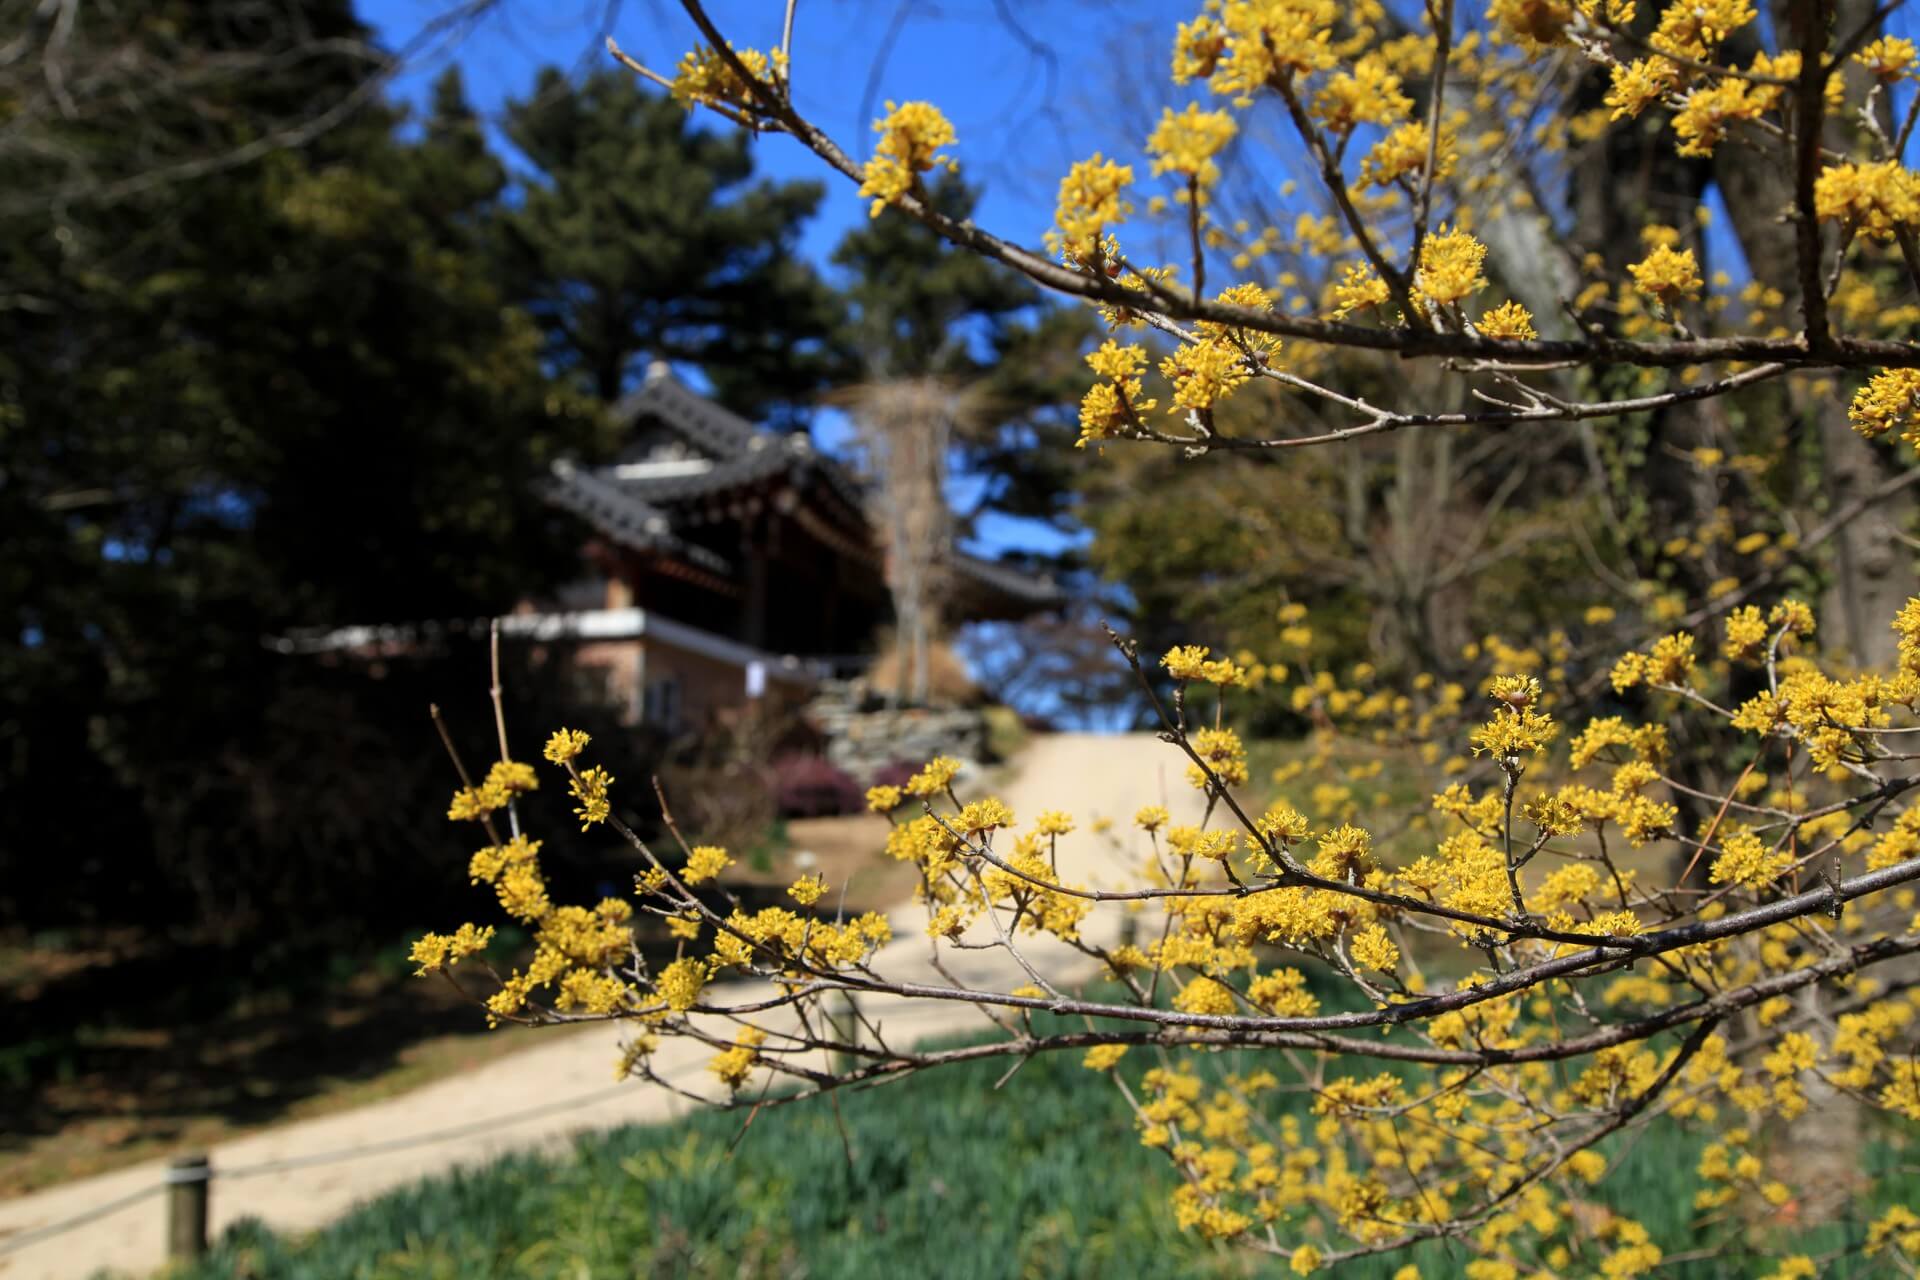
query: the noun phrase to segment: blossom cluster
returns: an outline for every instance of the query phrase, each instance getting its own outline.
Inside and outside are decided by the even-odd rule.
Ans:
[[[838,993],[873,1001],[935,990],[980,1008],[997,1039],[966,1054],[1073,1052],[1169,1168],[1171,1213],[1182,1229],[1275,1255],[1300,1274],[1443,1241],[1450,1273],[1486,1280],[1541,1274],[1643,1275],[1700,1250],[1763,1254],[1772,1276],[1815,1275],[1826,1263],[1774,1231],[1803,1195],[1779,1142],[1836,1099],[1920,1121],[1920,997],[1896,960],[1920,953],[1920,824],[1903,736],[1920,727],[1920,599],[1893,619],[1899,658],[1882,671],[1837,661],[1808,606],[1783,594],[1826,527],[1779,517],[1810,421],[1848,393],[1857,431],[1920,444],[1920,383],[1902,346],[1915,324],[1920,182],[1906,165],[1918,55],[1910,41],[1794,9],[1767,23],[1749,0],[1515,0],[1397,12],[1376,0],[1212,0],[1170,34],[1174,101],[1136,137],[1075,163],[1062,181],[1043,257],[915,200],[958,138],[932,103],[890,104],[864,166],[801,126],[794,133],[859,183],[874,216],[911,217],[1097,309],[1107,326],[1079,412],[1080,443],[1143,442],[1264,455],[1377,433],[1580,424],[1565,452],[1593,472],[1691,484],[1699,518],[1661,527],[1631,484],[1596,485],[1595,520],[1654,566],[1639,582],[1614,583],[1600,548],[1579,548],[1617,591],[1530,645],[1482,635],[1435,669],[1394,673],[1327,659],[1326,618],[1290,597],[1265,628],[1238,623],[1141,665],[1191,794],[1146,804],[1117,832],[1103,816],[1015,812],[943,758],[867,797],[889,824],[884,854],[914,871],[914,969],[898,970],[890,919],[828,915],[825,881],[802,876],[773,907],[728,899],[729,857],[714,845],[648,863],[631,902],[554,906],[532,840],[491,829],[528,791],[517,769],[462,788],[451,814],[489,833],[470,870],[535,939],[532,960],[498,982],[496,1017],[619,1016],[639,1026],[624,1067],[648,1078],[660,1039],[701,1044],[726,1102],[762,1081],[811,1090],[890,1079],[952,1058],[821,1030]],[[1562,237],[1573,191],[1620,147],[1671,173],[1786,177],[1764,215],[1730,200],[1737,239],[1779,211],[1783,253],[1728,265],[1707,202],[1651,216],[1622,200],[1595,244]],[[1700,1135],[1695,1218],[1681,1240],[1617,1210],[1616,1160],[1650,1126]],[[784,103],[785,63],[699,49],[682,66],[680,95],[759,126],[768,93]],[[590,832],[625,832],[605,769],[583,763],[584,739],[549,747]],[[1920,1220],[1876,1189],[1856,1235],[1864,1255],[1912,1271]],[[1313,729],[1278,765],[1229,710],[1255,697]],[[987,950],[1017,960],[1025,979],[962,992],[944,960]],[[472,925],[420,943],[422,968],[480,964],[491,937]],[[1084,958],[1103,985],[1072,987],[1032,955]],[[1115,872],[1089,884],[1066,856],[1096,841]],[[1397,555],[1361,515],[1351,519],[1357,560]],[[632,920],[659,917],[672,959],[635,948]],[[1687,405],[1716,400],[1697,440],[1666,432]],[[1258,167],[1270,124],[1284,135],[1285,182]],[[1441,478],[1504,494],[1504,479],[1461,470]]]
[[[1172,1167],[1171,1213],[1183,1230],[1279,1252],[1298,1273],[1447,1234],[1471,1243],[1470,1275],[1509,1265],[1635,1276],[1659,1265],[1667,1248],[1630,1217],[1571,1224],[1570,1207],[1605,1193],[1613,1163],[1601,1140],[1629,1122],[1677,1125],[1705,1133],[1696,1211],[1783,1204],[1797,1193],[1754,1136],[1800,1119],[1832,1088],[1920,1121],[1920,1084],[1910,1057],[1920,1025],[1920,989],[1868,975],[1862,955],[1920,954],[1920,902],[1911,886],[1877,890],[1833,911],[1813,900],[1789,917],[1764,911],[1849,875],[1920,867],[1920,808],[1902,808],[1875,834],[1821,794],[1896,758],[1884,735],[1920,713],[1920,599],[1893,620],[1906,657],[1894,674],[1833,674],[1817,661],[1814,611],[1792,598],[1727,610],[1717,652],[1676,631],[1618,661],[1614,686],[1709,709],[1750,738],[1755,753],[1712,816],[1683,820],[1675,741],[1661,720],[1597,714],[1563,734],[1565,652],[1517,650],[1490,636],[1474,648],[1517,671],[1484,679],[1479,723],[1465,687],[1423,685],[1427,709],[1403,698],[1341,697],[1342,720],[1387,720],[1412,737],[1460,732],[1492,772],[1475,775],[1468,755],[1413,836],[1385,837],[1320,788],[1298,805],[1283,792],[1300,774],[1277,768],[1264,809],[1237,807],[1254,784],[1247,747],[1221,714],[1274,675],[1253,656],[1177,644],[1157,661],[1180,709],[1214,708],[1212,724],[1168,723],[1205,814],[1195,823],[1153,803],[1133,814],[1131,839],[1056,809],[1021,816],[992,794],[965,794],[962,764],[944,756],[867,798],[889,824],[884,856],[912,866],[925,937],[940,947],[1022,949],[1042,937],[1096,961],[1107,994],[1078,993],[1111,1018],[1168,1018],[1137,1069],[1125,1038],[1068,1039],[1092,1077],[1113,1082],[1142,1142]],[[534,1022],[615,1016],[637,1026],[620,1068],[652,1080],[661,1041],[687,1037],[711,1047],[708,1073],[729,1098],[784,1075],[818,1086],[791,1025],[754,1012],[790,1004],[805,1024],[839,982],[888,993],[893,922],[880,914],[824,916],[825,880],[803,874],[782,906],[716,908],[689,887],[723,888],[732,859],[718,846],[691,846],[676,867],[651,856],[632,897],[582,908],[552,904],[538,868],[539,841],[518,835],[477,851],[469,869],[532,934],[531,961],[497,978],[490,1015]],[[1110,893],[1061,875],[1061,848],[1075,839],[1105,839],[1131,866],[1137,890]],[[1355,1074],[1330,1068],[1374,1051],[1321,1030],[1329,999],[1382,1029],[1394,1071]],[[1043,1052],[1052,1042],[1026,1019],[1063,996],[1036,980],[972,998],[1015,1002],[1008,1045]],[[495,932],[470,924],[415,944],[422,972],[474,963]],[[1699,888],[1668,889],[1635,852],[1670,841],[1693,849]],[[1920,1222],[1888,1209],[1871,1226],[1875,1249],[1909,1251]],[[585,736],[560,732],[545,753],[574,780],[587,776]],[[675,953],[657,961],[635,946],[636,914],[665,919]],[[1766,689],[1732,711],[1706,695],[1741,671],[1759,672]],[[1798,993],[1829,985],[1847,999],[1833,1018],[1815,1015]],[[1742,1042],[1713,1012],[1717,1000],[1768,1033]],[[1222,1060],[1205,1049],[1238,1043],[1293,1051]],[[1298,677],[1319,700],[1344,692],[1303,668]],[[870,1070],[917,1069],[882,1049]],[[1287,606],[1282,629],[1305,631],[1301,610]],[[1130,917],[1117,935],[1102,922],[1115,909]],[[1305,1089],[1308,1112],[1280,1104]]]

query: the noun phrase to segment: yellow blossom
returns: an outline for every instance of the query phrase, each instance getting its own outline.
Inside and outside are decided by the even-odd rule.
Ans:
[[[1669,305],[1683,298],[1696,296],[1703,285],[1692,249],[1676,250],[1667,245],[1659,245],[1645,258],[1629,267],[1637,288]]]
[[[1400,956],[1399,949],[1390,939],[1382,927],[1373,925],[1355,935],[1350,948],[1354,962],[1364,968],[1374,969],[1383,973],[1391,973],[1397,966]]]
[[[1812,636],[1816,629],[1815,615],[1808,605],[1797,599],[1787,598],[1776,603],[1769,612],[1768,619],[1771,626],[1784,629],[1787,634],[1802,638]]]
[[[1348,134],[1359,124],[1387,125],[1402,119],[1412,111],[1413,103],[1401,90],[1401,80],[1379,55],[1369,54],[1357,59],[1350,68],[1334,75],[1314,99],[1312,113],[1328,131],[1337,136]]]
[[[1310,825],[1308,818],[1285,800],[1275,800],[1255,823],[1256,830],[1268,840],[1290,845],[1304,840],[1309,833]]]
[[[935,797],[948,789],[960,771],[961,766],[959,761],[950,757],[935,757],[910,779],[905,788],[908,794],[921,798]]]
[[[1227,47],[1227,34],[1218,22],[1208,15],[1202,15],[1191,22],[1180,24],[1177,29],[1171,79],[1177,84],[1210,77]]]
[[[707,970],[704,962],[691,958],[683,958],[674,961],[662,971],[656,981],[656,992],[673,1012],[686,1012],[694,1007],[707,980]]]
[[[464,924],[452,935],[426,934],[413,944],[409,958],[417,965],[416,975],[442,969],[468,956],[484,950],[496,933],[493,927],[478,928],[470,923]]]
[[[1244,785],[1248,778],[1245,749],[1237,733],[1231,728],[1202,728],[1191,735],[1192,749],[1206,764],[1220,784],[1230,787]],[[1207,777],[1198,764],[1189,766],[1187,774],[1190,785],[1203,790],[1208,784]]]
[[[590,736],[583,732],[561,728],[551,736],[544,749],[544,756],[550,762],[562,764],[575,758],[591,741]]]
[[[689,884],[697,884],[717,878],[733,861],[723,847],[703,845],[692,849],[682,873],[682,879]]]
[[[720,104],[757,114],[764,110],[751,85],[740,77],[728,60],[710,46],[702,45],[682,56],[670,86],[670,94],[677,101],[689,106],[697,104]],[[755,81],[772,88],[786,77],[786,56],[784,51],[776,50],[771,57],[755,49],[748,48],[735,51],[737,59]]]
[[[1761,657],[1770,631],[1757,606],[1743,606],[1730,611],[1725,622],[1726,637],[1722,651],[1730,661],[1755,662]]]
[[[1551,718],[1537,709],[1540,689],[1537,679],[1530,677],[1503,677],[1495,681],[1492,696],[1499,702],[1492,719],[1473,730],[1472,741],[1475,754],[1488,754],[1502,762],[1516,761],[1523,754],[1538,752],[1557,735],[1558,727]]]
[[[1649,42],[1657,49],[1680,54],[1698,60],[1708,60],[1717,45],[1755,19],[1756,12],[1751,0],[1687,0],[1670,4],[1662,11],[1661,19]]]
[[[1688,633],[1673,633],[1658,639],[1647,654],[1630,653],[1623,656],[1612,670],[1612,682],[1616,691],[1623,691],[1642,683],[1675,688],[1688,686],[1692,681],[1695,668],[1694,638]]]
[[[1480,335],[1490,338],[1505,340],[1533,340],[1538,336],[1533,325],[1531,313],[1520,303],[1511,300],[1482,313],[1477,325]]]
[[[1060,182],[1056,214],[1059,249],[1071,258],[1090,264],[1102,259],[1103,234],[1109,229],[1122,223],[1133,208],[1121,195],[1134,179],[1132,167],[1104,159],[1097,151],[1090,159],[1076,162]]]
[[[1676,148],[1677,155],[1693,157],[1711,156],[1733,122],[1758,118],[1766,109],[1768,102],[1765,93],[1754,93],[1747,82],[1730,77],[1712,85],[1704,85],[1691,90],[1673,120],[1673,127],[1680,141]]]
[[[574,812],[581,822],[583,832],[595,824],[606,820],[610,815],[609,791],[614,779],[605,769],[596,766],[580,771],[570,782],[570,792],[578,802]]]
[[[1794,861],[1792,855],[1784,851],[1772,852],[1759,837],[1745,830],[1722,835],[1721,844],[1722,851],[1712,865],[1709,879],[1714,884],[1732,883],[1746,888],[1762,888],[1787,870]]]
[[[489,1017],[489,1025],[496,1025],[499,1019],[511,1017],[524,1008],[534,984],[530,978],[520,973],[515,973],[502,983],[502,987],[486,1000]]]
[[[1653,57],[1614,65],[1611,74],[1611,86],[1604,100],[1606,106],[1612,108],[1611,119],[1615,121],[1635,117],[1673,90],[1678,78],[1677,68],[1666,58]]]
[[[1487,248],[1466,231],[1442,226],[1439,231],[1429,236],[1422,242],[1415,282],[1420,291],[1435,302],[1445,304],[1458,302],[1487,284],[1481,272]]]
[[[951,825],[957,830],[970,836],[1014,825],[1015,818],[1011,809],[999,800],[990,797],[968,803],[952,821]]]
[[[538,789],[538,779],[532,766],[524,763],[503,760],[495,762],[491,767],[482,788],[511,796],[527,793]]]
[[[1424,177],[1431,138],[1429,127],[1413,121],[1393,127],[1363,157],[1359,188],[1386,187]],[[1458,161],[1458,139],[1452,126],[1443,126],[1435,156],[1435,180],[1442,180],[1452,175]]]
[[[767,1033],[756,1027],[746,1027],[741,1030],[732,1047],[715,1056],[709,1063],[708,1069],[731,1089],[737,1089],[744,1084],[759,1061],[757,1049],[765,1040]]]
[[[1913,78],[1916,58],[1920,56],[1911,40],[1894,36],[1882,36],[1867,44],[1854,55],[1853,61],[1865,68],[1878,80],[1885,83],[1905,78]]]
[[[1336,305],[1332,313],[1337,318],[1344,318],[1356,310],[1370,309],[1386,302],[1390,296],[1389,286],[1374,271],[1370,264],[1351,264],[1344,268],[1343,279],[1332,287],[1332,298]]]
[[[939,148],[956,142],[955,130],[943,114],[932,104],[921,100],[899,104],[886,103],[887,115],[874,123],[874,131],[881,135],[873,156],[866,163],[860,194],[872,198],[869,217],[876,217],[888,204],[896,202],[915,187],[920,175],[937,167],[956,168],[952,158],[938,155]]]
[[[1517,39],[1531,52],[1546,47],[1564,43],[1566,29],[1573,17],[1572,7],[1564,0],[1493,0],[1488,9],[1488,16],[1500,24],[1508,34]]]
[[[1172,648],[1161,658],[1161,664],[1175,680],[1187,681],[1200,679],[1210,650],[1206,647],[1189,645]]]
[[[1106,381],[1097,383],[1086,393],[1081,406],[1081,446],[1088,441],[1109,438],[1126,428],[1139,426],[1139,415],[1155,407],[1156,401],[1142,398],[1142,384],[1139,375],[1147,360],[1147,353],[1138,345],[1123,345],[1110,339],[1087,357],[1087,364]]]
[[[1195,103],[1189,105],[1177,115],[1171,108],[1164,108],[1160,121],[1147,141],[1147,149],[1153,157],[1152,173],[1176,172],[1202,187],[1212,184],[1220,175],[1214,158],[1234,137],[1237,127],[1232,117],[1224,111],[1204,112]]]
[[[493,811],[505,806],[510,798],[502,786],[483,785],[478,787],[469,787],[456,790],[449,805],[448,818],[453,821],[481,820]]]
[[[504,869],[494,883],[495,890],[503,910],[511,917],[528,922],[537,921],[546,916],[552,908],[543,879],[536,865],[531,860],[512,863]]]
[[[1864,1253],[1871,1257],[1892,1245],[1912,1256],[1920,1256],[1920,1214],[1905,1206],[1894,1205],[1869,1226],[1866,1237]]]
[[[474,883],[494,883],[513,865],[529,862],[536,858],[542,843],[522,835],[515,837],[503,846],[489,846],[475,852],[469,863],[469,879]]]
[[[1232,989],[1211,977],[1201,976],[1192,980],[1175,993],[1172,1003],[1175,1008],[1185,1013],[1203,1015],[1231,1015],[1236,1007]]]
[[[1920,369],[1891,369],[1875,374],[1854,397],[1849,408],[1849,418],[1856,431],[1870,439],[1877,438],[1898,427],[1903,438],[1911,443],[1920,440]]]
[[[1047,810],[1041,812],[1035,820],[1035,830],[1038,835],[1057,836],[1071,833],[1074,829],[1072,816],[1064,812],[1055,810]]]
[[[1605,1157],[1590,1148],[1575,1152],[1568,1157],[1565,1167],[1573,1174],[1588,1184],[1597,1183],[1606,1170],[1607,1164]]]
[[[1175,71],[1192,77],[1207,73],[1211,90],[1240,104],[1251,103],[1254,92],[1280,81],[1290,80],[1298,74],[1330,69],[1339,61],[1332,45],[1334,30],[1343,12],[1338,0],[1230,0],[1218,9],[1218,27],[1197,24],[1181,28],[1182,41],[1176,48]]]
[[[1168,411],[1178,413],[1190,410],[1210,410],[1247,381],[1251,375],[1242,352],[1234,343],[1223,338],[1211,338],[1183,345],[1161,362],[1160,371],[1173,386],[1174,394]]]
[[[1896,160],[1882,162],[1866,164],[1847,162],[1823,167],[1815,182],[1815,211],[1819,219],[1841,223],[1860,235],[1883,241],[1892,239],[1903,229],[1920,224],[1920,177]]]

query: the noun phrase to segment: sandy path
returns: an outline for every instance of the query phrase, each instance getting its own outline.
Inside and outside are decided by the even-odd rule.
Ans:
[[[668,1119],[689,1106],[656,1086],[614,1084],[615,1031],[566,1035],[463,1074],[363,1108],[263,1131],[222,1145],[211,1153],[215,1171],[363,1149],[470,1125],[474,1132],[349,1159],[213,1182],[211,1230],[216,1235],[236,1219],[254,1216],[281,1230],[315,1228],[388,1188],[465,1164],[479,1164],[508,1151],[559,1147],[581,1132],[627,1123]],[[1039,736],[1024,750],[999,793],[1023,824],[1047,808],[1070,811],[1082,829],[1060,843],[1061,872],[1071,882],[1108,886],[1120,880],[1110,842],[1085,830],[1095,817],[1111,818],[1121,830],[1137,807],[1168,802],[1178,820],[1196,820],[1199,807],[1176,750],[1148,736],[1061,735]],[[105,1268],[141,1275],[163,1262],[163,1199],[152,1197],[70,1232],[0,1256],[0,1278],[68,1280]],[[0,1240],[55,1223],[160,1182],[165,1162],[154,1161],[0,1203]],[[957,1001],[923,1000],[865,1004],[888,1038],[904,1041],[981,1026],[980,1014]],[[877,968],[891,976],[930,981],[918,907],[893,913],[898,939],[883,950]],[[961,952],[949,969],[961,982],[1007,990],[1028,980],[1005,951]],[[676,1040],[663,1046],[657,1060],[663,1075],[698,1083],[710,1049]],[[1061,944],[1021,948],[1048,978],[1084,973],[1085,959]],[[1096,912],[1086,932],[1104,942],[1117,926],[1117,914]]]

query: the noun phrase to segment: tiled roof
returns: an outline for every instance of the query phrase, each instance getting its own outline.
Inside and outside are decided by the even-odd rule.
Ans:
[[[622,491],[646,503],[673,503],[745,486],[790,471],[798,482],[821,462],[803,436],[778,437],[769,434],[756,436],[749,447],[737,454],[721,455],[708,467],[650,475],[620,474],[621,468],[606,468],[598,474]]]
[[[955,573],[1015,599],[1043,607],[1063,604],[1066,600],[1066,594],[1050,576],[1033,574],[1014,566],[981,558],[956,550],[948,563]]]
[[[761,430],[741,417],[688,389],[663,364],[652,367],[643,385],[614,405],[615,421],[627,429],[644,419],[669,429],[699,453],[713,460],[713,466],[704,470],[617,479],[616,484],[649,504],[683,501],[753,483],[789,471],[797,484],[814,475],[823,480],[855,515],[864,513],[865,503],[860,487],[839,463],[817,452],[806,433],[783,435]]]
[[[752,423],[685,387],[662,363],[651,367],[642,386],[617,402],[612,411],[615,422],[628,428],[645,415],[653,417],[708,454],[731,455],[746,452],[761,433]]]
[[[636,550],[666,552],[725,576],[732,572],[732,565],[712,550],[687,541],[673,532],[668,514],[598,473],[561,460],[554,463],[549,477],[541,486],[542,495],[549,501],[580,516],[617,544]]]
[[[767,432],[685,387],[662,365],[655,365],[642,386],[617,403],[612,413],[629,430],[642,420],[658,424],[682,439],[697,456],[689,458],[628,457],[614,465],[590,469],[557,462],[542,491],[550,501],[579,515],[616,543],[638,550],[662,552],[726,576],[734,569],[723,557],[674,533],[675,506],[787,474],[797,489],[816,479],[836,494],[860,529],[866,526],[864,494],[841,463],[817,452],[806,434],[783,435]],[[1064,604],[1065,594],[1050,577],[1033,575],[1013,565],[972,556],[956,549],[948,563],[958,576],[974,585],[1038,609]]]

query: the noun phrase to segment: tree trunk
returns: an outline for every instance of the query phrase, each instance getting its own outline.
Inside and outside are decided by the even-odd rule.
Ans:
[[[1909,596],[1920,595],[1920,574],[1904,541],[1920,510],[1920,499],[1908,490],[1864,512],[1835,536],[1821,608],[1822,646],[1865,668],[1891,666],[1897,654],[1896,639],[1887,623]],[[1778,163],[1760,163],[1750,147],[1729,143],[1714,152],[1714,178],[1725,197],[1731,223],[1755,277],[1783,293],[1790,316],[1800,314],[1795,224],[1792,217],[1792,172]],[[1851,430],[1844,399],[1835,392],[1810,409],[1822,458],[1820,482],[1828,510],[1835,509],[1887,476],[1886,453]],[[1852,31],[1874,11],[1868,0],[1840,0],[1835,17],[1835,30]],[[1846,145],[1847,121],[1828,119],[1827,127],[1837,145]],[[1759,48],[1756,36],[1742,32],[1741,47],[1728,52],[1750,57]]]

